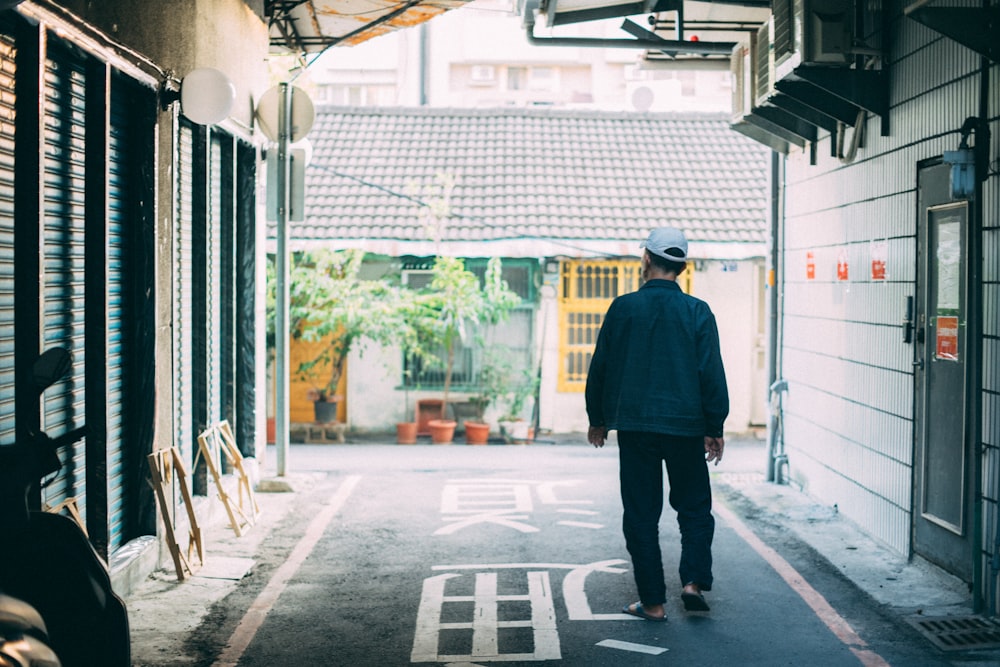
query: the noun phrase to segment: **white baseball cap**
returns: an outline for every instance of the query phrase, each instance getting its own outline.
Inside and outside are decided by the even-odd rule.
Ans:
[[[670,261],[683,262],[687,261],[688,244],[683,231],[670,227],[663,227],[652,230],[640,247],[641,247],[658,256]]]

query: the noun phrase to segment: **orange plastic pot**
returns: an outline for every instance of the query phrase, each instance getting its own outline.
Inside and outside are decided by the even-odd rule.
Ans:
[[[397,444],[415,444],[417,440],[417,433],[418,427],[417,422],[401,422],[396,424],[397,434]]]
[[[454,433],[457,423],[453,420],[436,419],[428,421],[428,427],[430,432],[432,444],[448,444],[453,441]]]
[[[489,435],[489,425],[485,423],[466,421],[464,422],[466,443],[472,445],[483,445],[487,444]]]

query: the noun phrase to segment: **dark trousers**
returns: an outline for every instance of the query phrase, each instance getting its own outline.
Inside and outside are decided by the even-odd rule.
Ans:
[[[663,506],[663,468],[665,463],[668,477],[670,506],[676,511],[681,536],[680,581],[682,586],[694,582],[704,591],[711,590],[713,580],[711,547],[714,534],[714,519],[711,513],[712,499],[703,438],[671,436],[653,433],[620,431],[618,437],[620,460],[620,478],[623,507],[623,528],[627,548],[632,558],[634,574],[640,601],[647,605],[663,604],[666,594],[659,537],[659,523]]]

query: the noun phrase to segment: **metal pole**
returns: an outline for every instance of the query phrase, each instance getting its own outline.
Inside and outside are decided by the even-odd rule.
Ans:
[[[288,83],[280,83],[279,87],[277,164],[276,175],[277,216],[276,227],[277,244],[276,255],[276,307],[275,316],[276,362],[275,366],[276,380],[276,459],[278,476],[285,476],[287,472],[287,456],[289,448],[289,384],[290,380],[289,363],[289,300],[288,213],[290,169],[288,147],[291,130],[291,98]]]

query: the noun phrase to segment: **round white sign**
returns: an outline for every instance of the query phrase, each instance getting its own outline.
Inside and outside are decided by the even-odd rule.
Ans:
[[[291,133],[289,137],[289,142],[294,143],[304,138],[311,129],[315,119],[315,112],[313,104],[307,93],[298,87],[289,86],[289,93],[291,97]],[[256,111],[256,115],[260,129],[267,138],[272,141],[278,141],[279,128],[278,123],[278,113],[280,101],[280,89],[277,85],[265,91],[258,103]]]

